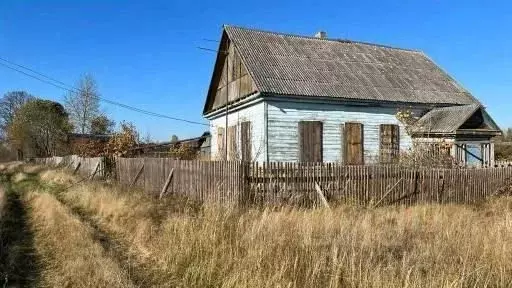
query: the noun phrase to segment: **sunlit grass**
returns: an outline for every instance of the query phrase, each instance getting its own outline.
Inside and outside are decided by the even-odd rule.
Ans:
[[[24,201],[30,209],[29,218],[30,227],[34,230],[34,246],[41,263],[40,280],[42,287],[134,287],[126,272],[119,267],[115,261],[106,255],[102,247],[93,237],[93,231],[71,214],[69,210],[57,201],[53,195],[32,191],[25,194]]]
[[[273,210],[240,210],[209,205],[199,209],[169,200],[165,204],[139,193],[126,193],[117,188],[94,183],[74,187],[60,194],[67,202],[92,214],[110,231],[124,238],[136,254],[139,262],[154,267],[153,281],[166,286],[199,287],[468,287],[512,287],[512,198],[495,199],[479,206],[449,205],[429,205],[409,207],[385,207],[374,209],[352,206],[338,206],[331,211],[288,208]],[[63,178],[62,172],[52,172],[44,178],[49,181]]]

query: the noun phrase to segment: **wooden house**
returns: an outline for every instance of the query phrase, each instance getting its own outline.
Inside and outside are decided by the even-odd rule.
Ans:
[[[409,149],[413,143],[449,143],[449,153],[462,162],[490,165],[493,160],[493,137],[501,134],[500,130],[480,102],[422,52],[354,41],[327,38],[324,31],[312,37],[276,33],[224,25],[213,73],[202,114],[211,123],[211,158],[234,160],[274,161],[343,162],[347,164],[384,163],[390,162],[403,150]],[[417,121],[408,125],[397,118],[397,111],[409,110]]]

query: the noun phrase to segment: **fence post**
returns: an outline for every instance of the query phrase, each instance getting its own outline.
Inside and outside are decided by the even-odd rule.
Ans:
[[[134,186],[137,181],[141,175],[144,169],[144,162],[143,162],[135,177],[130,184],[130,187]]]
[[[91,180],[95,178],[94,177],[96,174],[101,163],[101,160],[99,160],[95,167],[94,171],[93,172],[90,177]]]
[[[81,163],[82,162],[78,161],[77,165],[74,170],[73,173],[73,175],[75,175],[79,169],[81,165]]]
[[[170,184],[172,180],[174,171],[174,168],[172,168],[168,176],[160,194],[159,199],[162,199],[164,195],[165,195]]]

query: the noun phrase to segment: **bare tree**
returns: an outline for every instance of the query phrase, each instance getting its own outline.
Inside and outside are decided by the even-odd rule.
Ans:
[[[99,99],[100,94],[99,93],[96,82],[92,76],[86,73],[76,84],[78,91],[74,92],[71,92],[65,96],[65,107],[68,113],[76,131],[80,133],[89,133],[91,129],[92,120],[101,115]]]
[[[153,142],[152,137],[152,136],[149,130],[147,130],[144,137],[143,142],[144,143],[151,143]]]
[[[14,118],[16,113],[23,105],[29,101],[34,99],[35,97],[28,93],[24,91],[13,91],[5,94],[0,100],[0,139],[5,137],[7,127],[11,124]]]

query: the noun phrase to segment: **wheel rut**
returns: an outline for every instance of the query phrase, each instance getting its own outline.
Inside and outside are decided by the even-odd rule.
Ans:
[[[150,275],[152,274],[150,267],[139,263],[136,259],[130,252],[128,248],[130,245],[125,240],[104,228],[92,215],[83,209],[69,204],[60,194],[56,193],[55,196],[60,203],[65,206],[84,224],[92,228],[93,235],[93,239],[101,245],[107,255],[118,263],[119,267],[127,272],[134,285],[140,287],[162,287],[157,283],[152,283]]]

